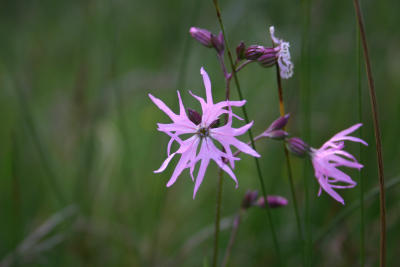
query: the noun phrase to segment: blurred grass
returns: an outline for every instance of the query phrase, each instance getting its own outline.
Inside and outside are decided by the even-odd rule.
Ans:
[[[224,97],[224,82],[213,52],[188,39],[191,47],[182,88],[176,88],[185,40],[193,18],[193,3],[179,0],[165,1],[44,1],[3,1],[0,11],[0,31],[3,37],[0,43],[0,148],[0,260],[12,252],[25,238],[51,216],[69,204],[74,204],[80,209],[77,217],[63,223],[52,235],[65,234],[65,241],[38,255],[20,262],[24,266],[162,266],[176,257],[184,244],[194,234],[213,223],[217,167],[211,164],[196,200],[192,200],[193,183],[186,171],[172,188],[165,188],[174,163],[163,174],[153,174],[165,158],[168,137],[156,131],[156,122],[167,122],[168,118],[151,103],[146,94],[151,92],[177,110],[176,90],[180,89],[185,105],[199,109],[186,90],[205,95],[199,70],[203,65],[210,74],[216,100]],[[310,68],[310,110],[312,145],[317,147],[336,132],[358,121],[355,57],[354,14],[351,1],[312,1],[309,34],[309,62],[301,62],[301,3],[289,1],[232,1],[220,2],[232,48],[239,42],[269,44],[266,25],[276,25],[277,35],[291,42],[291,52],[295,62],[295,77],[284,84],[287,110],[291,113],[290,130],[295,136],[303,133],[299,68],[305,64]],[[396,0],[378,2],[363,1],[382,124],[384,160],[388,178],[398,176],[400,151],[398,140],[399,126],[396,121],[400,114],[400,53],[397,47],[400,40],[397,11],[400,7]],[[255,120],[254,133],[261,132],[278,114],[274,69],[261,69],[256,64],[249,66],[239,74],[250,118]],[[270,231],[266,228],[262,211],[255,209],[249,211],[239,230],[229,266],[256,266],[276,263]],[[354,212],[313,249],[313,266],[355,266],[359,259],[358,212]],[[257,145],[261,155],[262,170],[270,193],[290,196],[289,186],[285,178],[284,157],[279,143],[265,142]],[[244,154],[235,171],[240,183],[236,191],[231,180],[225,179],[223,189],[222,217],[236,213],[246,189],[258,189],[258,183],[252,159]],[[343,208],[325,194],[318,198],[316,181],[309,172],[309,190],[311,229],[316,233],[330,223]],[[301,259],[296,246],[296,229],[291,208],[272,211],[286,264],[297,264]],[[388,266],[394,266],[400,238],[398,188],[393,188],[387,195],[388,225]],[[370,145],[363,154],[365,191],[369,191],[377,185],[373,132],[367,105],[363,109],[363,136]],[[376,198],[365,211],[366,225],[366,266],[377,265],[377,253],[379,204]],[[191,251],[182,266],[198,266],[211,259],[212,243],[211,237]],[[196,25],[216,31],[218,26],[211,1],[202,3]],[[293,159],[293,168],[301,215],[304,221],[303,160]],[[49,176],[22,109],[28,107],[30,116],[54,174]],[[47,179],[56,179],[65,195],[65,206],[60,206]],[[358,201],[358,190],[343,190],[347,205]],[[229,236],[226,230],[221,235],[221,249],[226,246]],[[21,106],[17,95],[18,89],[26,97],[27,105]],[[351,152],[356,153],[357,145],[348,145]],[[368,103],[367,94],[363,94],[363,102]]]

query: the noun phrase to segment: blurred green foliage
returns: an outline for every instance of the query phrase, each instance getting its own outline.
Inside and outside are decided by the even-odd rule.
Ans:
[[[199,70],[203,65],[212,79],[215,100],[224,98],[224,80],[213,50],[204,48],[189,37],[188,30],[194,25],[215,31],[219,30],[212,1],[193,2],[180,0],[160,1],[93,0],[89,1],[2,1],[0,12],[0,107],[0,260],[12,259],[15,266],[198,266],[209,263],[212,253],[212,235],[204,237],[204,242],[192,247],[185,243],[214,222],[217,167],[211,163],[196,199],[192,200],[193,183],[186,171],[171,188],[164,187],[173,170],[173,164],[162,174],[153,174],[165,158],[168,137],[156,131],[156,122],[168,122],[168,118],[149,100],[147,94],[151,92],[177,110],[176,89],[180,90],[186,105],[198,108],[187,90],[205,95]],[[291,43],[291,51],[295,66],[295,76],[283,84],[287,111],[291,113],[290,133],[301,136],[303,119],[300,86],[301,66],[310,66],[310,89],[311,135],[308,142],[317,148],[333,134],[358,122],[355,17],[351,1],[311,1],[309,37],[309,60],[300,64],[302,12],[301,1],[279,1],[265,0],[243,1],[221,1],[222,14],[232,50],[241,39],[247,44],[270,44],[266,26],[275,25],[278,35]],[[400,148],[398,143],[400,106],[400,61],[399,0],[373,1],[362,1],[376,84],[383,137],[384,160],[387,180],[399,175]],[[264,212],[253,207],[243,219],[229,266],[275,266],[277,261]],[[279,115],[274,69],[263,69],[252,63],[239,76],[250,118],[255,121],[253,132],[260,133]],[[313,247],[313,266],[356,266],[359,259],[359,210],[358,209]],[[281,144],[267,140],[257,144],[268,193],[282,195],[291,200]],[[249,156],[243,155],[235,170],[240,183],[236,191],[230,178],[224,181],[222,217],[230,217],[236,212],[247,189],[259,189],[254,162]],[[284,259],[288,265],[299,266],[301,258],[292,206],[272,211]],[[363,71],[363,137],[371,146],[362,150],[363,176],[367,192],[378,185],[372,124],[365,75]],[[344,208],[325,194],[317,198],[318,186],[309,169],[312,233],[313,237]],[[398,242],[400,235],[399,188],[394,188],[387,195],[388,227],[388,266],[394,266],[399,249]],[[369,266],[375,266],[378,260],[379,220],[379,206],[376,198],[366,206],[366,260]],[[23,253],[13,255],[28,236],[55,214],[65,214],[65,208],[72,205],[73,212],[53,227],[47,226],[45,236]],[[293,159],[294,180],[300,203],[301,218],[304,224],[304,208],[303,159]],[[357,188],[342,191],[347,204],[358,201],[359,192]],[[221,232],[221,253],[225,249],[229,236],[228,229]],[[358,145],[348,145],[351,152],[358,154]],[[350,172],[356,180],[357,172]],[[233,88],[233,98],[238,98]]]

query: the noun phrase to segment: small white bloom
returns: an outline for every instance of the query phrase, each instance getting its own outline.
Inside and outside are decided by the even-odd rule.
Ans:
[[[289,42],[285,42],[284,40],[280,39],[275,36],[275,30],[273,25],[269,29],[271,38],[273,42],[276,46],[275,48],[277,52],[278,63],[280,71],[280,74],[283,79],[287,79],[291,77],[292,77],[293,73],[294,64],[291,62],[291,58],[289,50],[290,45]]]

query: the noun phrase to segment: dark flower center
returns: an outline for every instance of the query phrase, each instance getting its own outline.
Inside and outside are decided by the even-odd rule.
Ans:
[[[197,133],[201,138],[208,137],[209,135],[209,129],[218,127],[220,123],[220,120],[218,119],[214,121],[207,127],[203,127],[198,130]],[[188,113],[188,117],[195,125],[199,125],[201,123],[202,119],[201,115],[196,111],[192,109],[189,108],[187,109]]]
[[[197,134],[201,137],[199,138],[204,138],[209,136],[209,128],[200,128],[197,132]]]

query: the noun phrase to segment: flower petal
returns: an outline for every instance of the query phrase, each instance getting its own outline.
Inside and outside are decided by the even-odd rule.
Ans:
[[[173,111],[172,113],[171,109],[166,106],[164,102],[150,94],[148,94],[148,95],[152,101],[153,101],[155,105],[165,113],[172,119],[170,120],[176,121],[174,120],[178,117]]]
[[[194,199],[199,188],[204,178],[205,173],[209,163],[210,159],[208,158],[203,158],[201,161],[201,162],[197,177],[195,181],[195,185],[193,195],[193,199]]]
[[[201,67],[200,72],[203,77],[203,80],[206,91],[206,94],[207,104],[213,104],[212,94],[211,89],[211,84],[210,79],[207,73],[204,69],[205,68]]]
[[[164,161],[159,169],[154,171],[154,173],[158,173],[163,172],[168,165],[169,163],[175,155],[177,153],[172,153],[172,154],[168,156],[166,160]]]
[[[187,163],[195,157],[196,149],[197,151],[198,142],[199,138],[196,136],[192,136],[192,137],[184,141],[185,142],[176,153],[180,153],[182,154],[180,159],[170,179],[167,184],[167,188],[174,184],[178,177],[185,168],[187,168]]]
[[[327,193],[337,201],[343,204],[343,205],[345,204],[343,198],[335,191],[331,188],[329,184],[324,181],[324,179],[318,179],[318,181],[323,190]]]

